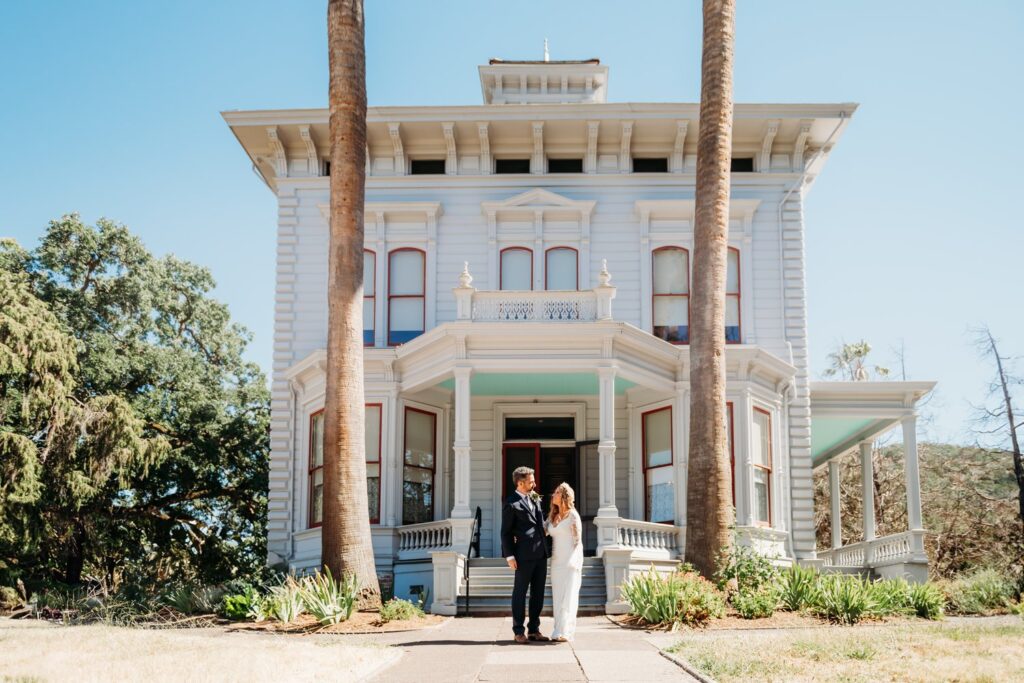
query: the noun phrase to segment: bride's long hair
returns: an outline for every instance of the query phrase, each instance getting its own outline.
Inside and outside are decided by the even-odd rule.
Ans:
[[[553,493],[560,494],[563,508],[565,513],[562,518],[575,508],[575,492],[567,482],[563,482],[558,485]],[[556,505],[554,502],[554,495],[552,495],[548,518],[548,522],[555,522],[555,517]]]

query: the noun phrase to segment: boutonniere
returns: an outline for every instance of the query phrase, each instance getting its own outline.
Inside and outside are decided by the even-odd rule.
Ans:
[[[539,504],[541,500],[542,496],[535,491],[531,491],[529,494],[530,499],[534,502]]]

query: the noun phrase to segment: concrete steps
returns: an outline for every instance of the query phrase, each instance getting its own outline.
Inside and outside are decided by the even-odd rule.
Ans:
[[[503,558],[477,558],[469,560],[468,613],[477,616],[511,616],[511,598],[515,576]],[[603,562],[597,558],[584,558],[578,615],[604,614],[606,591]],[[552,596],[550,566],[546,585],[543,615],[551,616]],[[459,615],[466,614],[467,596],[459,596]]]

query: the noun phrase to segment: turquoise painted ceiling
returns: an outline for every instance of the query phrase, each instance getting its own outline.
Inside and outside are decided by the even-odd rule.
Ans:
[[[812,459],[816,465],[822,457],[832,449],[847,441],[877,421],[872,419],[848,418],[836,417],[812,417],[811,435]]]
[[[471,394],[483,396],[562,395],[597,395],[599,387],[597,373],[556,373],[474,373],[471,377]],[[617,377],[615,381],[616,394],[622,394],[626,389],[636,386],[633,382]],[[450,390],[454,390],[454,379],[448,379],[437,385]]]

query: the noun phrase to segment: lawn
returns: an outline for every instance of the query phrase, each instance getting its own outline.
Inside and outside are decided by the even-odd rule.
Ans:
[[[720,683],[755,680],[760,681],[949,681],[968,682],[1024,680],[1024,621],[1017,617],[998,617],[985,619],[952,618],[938,623],[906,623],[808,629],[750,631],[742,633],[742,645],[738,644],[736,632],[697,632],[683,636],[667,651],[688,661],[692,666]]]
[[[154,683],[165,681],[250,681],[319,680],[327,671],[331,680],[354,681],[400,656],[399,651],[383,647],[346,644],[340,636],[293,636],[232,632],[219,628],[169,629],[158,630],[125,628],[100,625],[60,626],[41,621],[0,619],[0,681],[119,681],[136,680]]]

